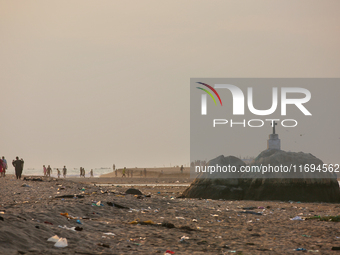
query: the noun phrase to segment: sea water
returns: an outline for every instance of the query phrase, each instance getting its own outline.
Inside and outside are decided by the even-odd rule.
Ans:
[[[31,168],[27,169],[24,169],[22,175],[27,176],[43,176],[43,170],[42,168],[40,169]],[[99,177],[100,175],[113,172],[112,168],[100,167],[102,168],[92,168],[94,177]],[[76,177],[80,177],[80,168],[67,168],[66,166],[67,170],[67,175],[66,177],[72,178]],[[6,174],[15,174],[15,171],[13,167],[10,167],[10,168],[6,170]],[[57,168],[52,168],[51,178],[52,177],[57,177]],[[85,167],[85,177],[90,177],[90,170],[92,169],[86,169]],[[59,168],[61,175],[61,177],[63,177],[63,173],[62,169],[63,167]]]

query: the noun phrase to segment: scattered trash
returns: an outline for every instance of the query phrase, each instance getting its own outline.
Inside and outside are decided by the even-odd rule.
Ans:
[[[132,188],[130,188],[124,193],[128,194],[139,195],[143,195],[143,194],[140,190]]]
[[[104,235],[116,236],[115,235],[114,233],[108,232],[109,233],[104,233]]]
[[[296,217],[289,219],[292,220],[303,221],[304,219],[303,218],[299,216],[294,216]]]
[[[22,180],[27,181],[43,181],[42,178],[38,178],[28,177],[24,177],[24,179]]]
[[[74,194],[76,195],[67,195],[55,196],[55,198],[84,198],[84,195],[78,195]]]
[[[154,222],[150,220],[146,221],[139,221],[139,219],[137,219],[131,222],[128,223],[130,224],[134,224],[149,225],[155,225],[155,223]]]
[[[198,222],[197,219],[193,219],[192,221],[194,222]]]
[[[46,224],[53,225],[53,223],[46,221],[43,222]]]
[[[142,244],[138,243],[132,243],[135,245],[140,246]]]
[[[304,248],[297,248],[296,251],[308,251]]]
[[[107,202],[108,205],[111,206],[116,207],[122,209],[129,209],[129,208],[115,203],[111,202]]]
[[[306,235],[304,234],[301,236],[306,237],[311,237],[311,235]]]
[[[261,206],[259,207],[257,208],[259,209],[265,209],[265,208]]]
[[[22,184],[21,187],[32,187],[26,184]]]
[[[54,245],[54,246],[59,248],[63,248],[68,246],[67,239],[65,238],[60,238]]]
[[[166,253],[165,251],[164,255],[169,254],[175,254],[175,252],[170,250],[166,250]]]
[[[246,210],[253,210],[258,208],[256,207],[244,207],[241,209]]]
[[[182,236],[180,240],[179,241],[179,242],[184,243],[186,243],[186,240],[190,239],[188,238],[190,237]]]
[[[160,225],[167,228],[175,228],[175,225],[171,223],[167,222],[165,222]]]
[[[101,246],[106,248],[110,248],[110,245],[102,243],[99,243],[96,245]]]
[[[306,220],[312,220],[317,219],[315,220],[325,221],[340,222],[340,215],[336,216],[321,216],[323,217],[319,216],[307,217]]]
[[[251,211],[243,211],[239,213],[243,213],[248,214],[258,215],[262,215],[263,214],[259,212],[259,213]]]
[[[309,250],[306,252],[314,253],[318,253],[320,251],[318,250]]]
[[[51,237],[46,241],[53,242],[55,242],[56,243],[60,238],[59,239],[58,235],[55,235]]]
[[[57,227],[62,228],[67,230],[76,231],[75,228],[75,227],[68,228],[66,225],[62,226],[60,225]]]
[[[186,220],[185,219],[184,217],[176,217],[176,219]]]
[[[77,227],[79,226],[75,227],[75,230],[78,231],[82,231],[84,229],[81,227]]]
[[[75,217],[70,215],[67,213],[60,213],[60,215],[64,216],[69,219],[77,219],[80,217]]]
[[[83,223],[79,220],[77,220],[75,221],[79,224],[81,224]]]

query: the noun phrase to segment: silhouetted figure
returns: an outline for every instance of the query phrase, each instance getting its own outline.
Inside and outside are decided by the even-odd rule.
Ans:
[[[183,173],[184,168],[182,164],[180,170],[183,175]]]
[[[52,172],[52,170],[50,166],[51,165],[48,165],[47,170],[47,176],[51,177],[50,176]]]
[[[124,167],[124,169],[122,171],[122,177],[126,177],[125,172],[126,174],[126,167]]]
[[[4,171],[3,162],[1,158],[0,161],[0,176],[3,177],[4,177]]]
[[[18,160],[20,159],[17,156],[15,161],[14,159],[12,162],[13,167],[14,165],[16,177],[17,179],[21,179],[21,177],[23,169],[24,162],[23,159]]]
[[[63,168],[63,177],[66,178],[67,173],[67,169],[65,165]]]
[[[8,168],[7,161],[3,155],[2,157],[3,171],[3,177],[5,177],[7,169]]]

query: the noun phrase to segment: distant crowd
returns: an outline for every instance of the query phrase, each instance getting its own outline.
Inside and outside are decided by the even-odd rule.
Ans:
[[[47,168],[46,168],[44,164],[43,166],[43,172],[44,176],[50,177],[52,172],[52,169],[49,164]],[[80,177],[84,177],[85,179],[85,169],[82,167],[80,167]],[[63,177],[66,178],[67,174],[67,169],[65,165],[62,170],[63,173]],[[60,172],[59,168],[56,168],[58,178],[60,178],[61,174],[61,170]],[[89,177],[94,177],[93,169],[91,169],[89,175],[91,176]]]

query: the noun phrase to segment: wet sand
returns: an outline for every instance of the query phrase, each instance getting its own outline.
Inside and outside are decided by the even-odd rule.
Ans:
[[[340,223],[315,220],[291,221],[294,216],[307,217],[318,215],[340,215],[340,206],[336,204],[263,201],[220,201],[177,198],[186,187],[138,187],[143,196],[124,194],[128,187],[118,186],[128,180],[123,180],[103,178],[67,179],[43,178],[43,182],[16,180],[11,175],[0,179],[1,198],[0,203],[0,236],[0,254],[164,254],[167,249],[179,254],[298,254],[297,247],[318,254],[333,254],[338,252],[331,251],[331,247],[340,247]],[[135,178],[132,183],[170,183],[184,183],[190,180],[164,179],[151,179]],[[48,238],[56,235],[67,238],[68,247],[56,248],[52,242],[47,242]],[[99,187],[93,185],[94,180],[103,183],[110,181],[114,186]],[[82,227],[83,231],[73,231],[57,227],[59,226]],[[66,213],[77,218],[69,219],[59,213]],[[71,195],[72,198],[61,198],[56,196]],[[140,224],[128,224],[133,221]],[[115,202],[116,206],[108,205]],[[73,198],[76,193],[79,198]],[[112,233],[115,235],[108,235],[104,233]],[[83,224],[78,224],[77,219]]]

